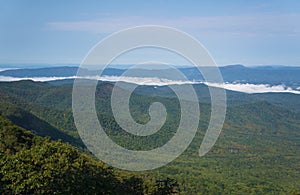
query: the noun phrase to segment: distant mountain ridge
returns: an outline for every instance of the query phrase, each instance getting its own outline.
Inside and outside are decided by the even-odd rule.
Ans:
[[[300,67],[278,66],[268,66],[246,67],[242,65],[232,65],[228,66],[218,67],[223,77],[224,82],[234,83],[232,82],[244,83],[261,84],[278,85],[283,84],[291,87],[296,88],[300,86]],[[79,67],[73,67],[65,66],[63,67],[52,67],[32,69],[19,69],[5,70],[0,72],[0,76],[7,76],[20,78],[43,77],[71,77],[76,75]],[[145,74],[145,70],[139,69],[135,69],[130,71],[130,75],[137,77],[144,77],[147,75],[154,75],[159,78],[168,78],[170,70],[166,69],[160,70],[148,70]],[[186,67],[182,68],[178,68],[189,80],[204,81],[203,77],[196,67]],[[102,75],[111,76],[121,76],[127,69],[108,68],[103,71]],[[95,75],[95,71],[85,70],[87,75]],[[203,67],[203,69],[211,70],[211,67]]]
[[[76,75],[78,68],[76,67],[49,67],[45,68],[36,68],[32,69],[28,68],[24,69],[17,69],[5,70],[1,72],[0,71],[0,75],[4,76],[19,77],[67,77]]]

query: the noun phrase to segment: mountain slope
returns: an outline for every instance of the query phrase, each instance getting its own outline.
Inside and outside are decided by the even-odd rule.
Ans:
[[[299,191],[300,159],[300,114],[288,108],[287,103],[291,106],[293,102],[298,101],[299,96],[291,96],[284,93],[278,100],[285,98],[281,106],[274,105],[271,100],[276,98],[278,94],[269,94],[261,99],[255,94],[234,93],[228,93],[228,111],[223,129],[217,142],[209,153],[203,157],[198,157],[198,151],[209,121],[210,104],[200,104],[201,110],[201,118],[198,132],[190,146],[182,155],[168,165],[157,170],[149,172],[133,173],[146,178],[175,178],[182,187],[183,194],[285,194]],[[144,124],[150,120],[148,110],[152,102],[161,102],[166,106],[168,114],[166,125],[159,131],[153,135],[141,138],[132,135],[120,128],[114,119],[110,109],[110,96],[114,83],[104,82],[99,82],[95,95],[98,114],[101,123],[112,140],[124,147],[136,150],[148,150],[163,145],[175,134],[180,117],[180,105],[172,92],[166,87],[140,86],[132,96],[130,100],[130,110],[133,117],[136,121]],[[38,83],[27,81],[8,83],[0,83],[1,99],[37,116],[56,128],[60,130],[72,128],[76,133],[71,111],[71,93],[72,85],[68,84],[59,85],[57,82],[53,85],[46,83]],[[202,99],[209,98],[205,85],[196,85],[195,88]]]
[[[100,162],[97,162],[90,157],[77,151],[74,147],[64,143],[51,141],[39,137],[17,126],[0,116],[0,193],[3,194],[83,194],[140,194],[144,191],[143,180],[139,178],[127,175],[116,175],[111,168]]]
[[[45,137],[45,136],[49,136],[51,139],[56,140],[63,140],[64,142],[68,142],[75,146],[82,147],[84,146],[80,139],[75,139],[75,138],[55,128],[48,123],[42,120],[29,112],[26,111],[16,106],[6,102],[0,101],[0,115],[1,115],[15,123],[17,125],[33,132],[37,135]]]

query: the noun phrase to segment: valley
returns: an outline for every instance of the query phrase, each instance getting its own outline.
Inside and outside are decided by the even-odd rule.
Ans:
[[[181,194],[190,194],[283,194],[299,192],[300,132],[300,115],[297,106],[291,106],[299,104],[300,100],[299,95],[279,93],[269,94],[249,94],[227,91],[227,99],[228,103],[226,119],[222,132],[216,144],[208,154],[200,158],[197,153],[208,124],[210,112],[209,95],[207,87],[200,85],[193,85],[199,96],[201,116],[197,133],[189,148],[178,158],[166,166],[153,171],[132,173],[115,169],[115,173],[134,175],[145,180],[145,185],[154,186],[153,178],[171,178],[178,182]],[[10,120],[15,124],[29,130],[39,136],[70,143],[80,151],[90,155],[81,141],[74,124],[72,113],[72,82],[46,82],[19,81],[15,82],[0,82],[0,115]],[[110,95],[115,83],[99,81],[96,92],[96,105],[98,117],[106,132],[115,142],[124,147],[135,150],[148,150],[162,145],[172,137],[176,131],[180,114],[180,106],[174,95],[167,86],[156,87],[150,86],[138,86],[130,98],[131,116],[140,123],[147,123],[150,119],[147,110],[152,102],[161,102],[166,106],[168,113],[167,121],[161,130],[151,136],[141,137],[132,135],[122,129],[114,120],[110,106]]]

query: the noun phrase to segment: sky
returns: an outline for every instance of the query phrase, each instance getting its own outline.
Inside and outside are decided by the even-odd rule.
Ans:
[[[0,64],[80,64],[91,48],[108,36],[117,31],[139,25],[164,25],[178,29],[187,33],[197,39],[207,49],[218,65],[241,64],[248,66],[271,65],[279,65],[300,66],[300,1],[255,0],[247,1],[232,0],[224,1],[219,0],[213,1],[203,1],[199,0],[189,1],[163,0],[140,1],[134,0],[120,1],[112,0],[84,1],[68,0],[63,1],[55,0],[49,1],[29,0],[0,0]],[[123,58],[115,63],[130,64],[138,56],[142,62],[149,59],[160,60],[171,64],[184,65],[185,62],[164,53],[159,50],[153,51],[141,51]]]

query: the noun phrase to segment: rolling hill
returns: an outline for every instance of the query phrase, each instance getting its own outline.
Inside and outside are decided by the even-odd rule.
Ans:
[[[206,85],[193,85],[199,95],[201,114],[199,129],[189,148],[178,158],[166,166],[151,172],[130,173],[147,181],[162,178],[171,178],[176,180],[180,187],[180,194],[277,194],[298,193],[300,188],[299,184],[300,140],[300,114],[295,105],[299,105],[299,95],[275,93],[265,94],[249,94],[227,91],[228,105],[225,123],[221,134],[216,144],[210,152],[200,159],[198,155],[198,150],[209,121],[210,113],[210,98]],[[0,83],[0,113],[20,126],[40,135],[47,136],[70,143],[82,149],[72,115],[71,104],[72,80],[67,81],[43,82],[24,81]],[[148,110],[150,104],[157,101],[161,102],[167,107],[168,119],[162,129],[153,135],[142,138],[128,134],[114,120],[110,107],[110,95],[115,83],[105,82],[99,82],[96,93],[96,105],[98,112],[98,116],[108,135],[121,146],[136,150],[148,150],[162,145],[173,136],[178,124],[179,104],[173,93],[165,86],[139,86],[130,99],[131,113],[134,119],[142,124],[150,120]],[[123,171],[115,170],[119,173],[124,173]],[[39,152],[36,148],[33,152]]]

